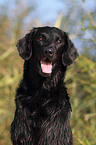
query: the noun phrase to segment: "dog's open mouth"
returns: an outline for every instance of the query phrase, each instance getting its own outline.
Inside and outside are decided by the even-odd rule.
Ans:
[[[48,58],[43,61],[40,61],[42,72],[45,73],[49,74],[52,73],[52,63]]]

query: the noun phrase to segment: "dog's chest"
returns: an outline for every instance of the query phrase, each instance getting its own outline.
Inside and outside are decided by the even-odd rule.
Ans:
[[[64,140],[64,121],[63,123],[64,120],[59,117],[61,116],[57,115],[55,117],[53,113],[53,117],[52,115],[50,119],[49,117],[49,119],[44,121],[41,126],[40,131],[41,134],[39,144],[41,144],[45,143],[45,145],[47,141],[47,144],[57,145],[58,144],[62,144]]]
[[[39,128],[37,135],[38,133],[40,134],[39,137],[42,134],[41,138],[46,138],[51,141],[52,140],[57,138],[61,138],[62,135],[63,137],[63,130],[64,126],[63,121],[64,121],[64,117],[65,116],[61,115],[63,110],[63,101],[61,105],[58,98],[58,94],[55,94],[55,98],[54,99],[54,94],[48,94],[47,93],[47,99],[46,97],[46,93],[40,93],[44,96],[43,97],[39,95],[40,98],[39,99],[38,104],[34,104],[36,108],[35,109],[33,112],[33,114],[35,110],[35,115],[34,119],[32,118],[31,118],[35,124],[34,128]],[[49,95],[49,98],[48,96]]]

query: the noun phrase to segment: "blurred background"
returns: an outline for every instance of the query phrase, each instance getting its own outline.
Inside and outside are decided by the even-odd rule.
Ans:
[[[0,145],[11,145],[10,136],[10,125],[12,121],[14,116],[15,106],[15,101],[14,103],[16,89],[21,78],[22,78],[23,66],[24,61],[20,58],[16,49],[16,45],[17,41],[21,38],[27,33],[34,27],[49,25],[50,26],[55,26],[69,33],[72,40],[77,48],[80,55],[78,59],[68,69],[65,81],[70,95],[72,105],[71,124],[73,134],[74,138],[74,145],[96,145],[96,0],[38,0],[40,1],[34,0],[0,0]]]

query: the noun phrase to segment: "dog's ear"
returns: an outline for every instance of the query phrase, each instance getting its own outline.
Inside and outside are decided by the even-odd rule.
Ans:
[[[68,35],[69,34],[64,32],[65,42],[65,51],[63,51],[62,58],[62,62],[64,66],[67,66],[72,64],[75,59],[79,56],[77,50],[74,45],[70,39]]]
[[[34,35],[36,31],[35,27],[31,32],[25,35],[25,37],[19,40],[16,46],[17,46],[17,50],[18,50],[20,56],[25,60],[31,59],[30,58],[32,55],[32,42]]]

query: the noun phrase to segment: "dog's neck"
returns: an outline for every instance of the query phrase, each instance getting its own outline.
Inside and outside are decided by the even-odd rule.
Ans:
[[[64,82],[64,78],[65,76],[64,72],[63,72],[59,70],[58,73],[57,73],[53,76],[46,78],[44,82],[43,81],[43,85],[44,89],[46,89],[50,91],[50,89],[54,89],[52,88],[57,89],[60,85],[61,84]]]

